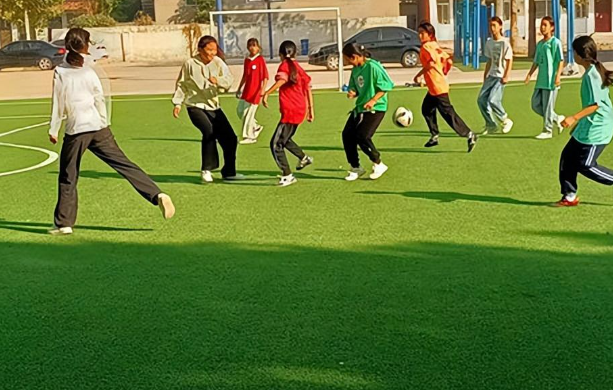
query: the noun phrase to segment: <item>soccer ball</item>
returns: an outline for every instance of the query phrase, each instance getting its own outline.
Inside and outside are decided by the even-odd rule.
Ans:
[[[408,128],[413,122],[413,115],[412,111],[408,109],[403,107],[396,108],[393,118],[394,124],[399,127]]]

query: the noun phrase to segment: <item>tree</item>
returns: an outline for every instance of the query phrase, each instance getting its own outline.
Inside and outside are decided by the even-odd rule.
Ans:
[[[515,53],[517,50],[517,41],[518,37],[517,16],[518,12],[517,7],[517,0],[511,0],[510,5],[511,9],[510,22],[510,43],[513,50]]]
[[[495,5],[495,14],[503,20],[504,20],[504,0],[496,0]]]
[[[50,19],[59,16],[62,12],[62,7],[64,0],[0,0],[0,17],[10,22],[15,23],[23,24],[27,11],[31,26],[42,27],[46,25]]]
[[[113,11],[118,7],[122,0],[84,0],[85,7],[90,15],[96,15],[100,14],[101,15],[110,16]]]
[[[215,9],[215,0],[196,0],[197,10],[194,20],[197,23],[205,23],[209,22],[209,14],[211,10]]]

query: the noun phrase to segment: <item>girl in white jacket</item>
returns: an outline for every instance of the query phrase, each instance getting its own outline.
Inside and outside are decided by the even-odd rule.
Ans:
[[[65,63],[55,69],[52,106],[52,115],[48,137],[53,144],[57,143],[62,121],[66,120],[64,137],[60,156],[59,179],[59,194],[54,216],[54,226],[48,233],[55,235],[71,234],[76,221],[78,205],[77,188],[81,160],[84,153],[89,150],[127,179],[140,194],[151,203],[160,207],[164,218],[169,219],[174,215],[175,209],[170,197],[162,192],[147,174],[139,167],[127,158],[117,144],[109,126],[102,85],[96,73],[88,63],[92,62],[88,53],[90,33],[83,29],[75,28],[68,31],[65,40],[68,51]]]

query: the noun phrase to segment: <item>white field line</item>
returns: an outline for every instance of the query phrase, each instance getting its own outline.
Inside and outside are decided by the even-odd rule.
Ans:
[[[48,156],[46,160],[40,163],[33,166],[16,170],[5,172],[0,173],[0,177],[5,176],[26,172],[41,168],[51,164],[56,161],[59,157],[57,153],[43,148],[21,145],[0,142],[0,146],[3,146],[16,148],[37,151],[45,154]],[[0,133],[0,137],[2,137],[19,132],[43,126],[49,124],[49,122],[45,122],[37,124],[20,128],[3,133]]]

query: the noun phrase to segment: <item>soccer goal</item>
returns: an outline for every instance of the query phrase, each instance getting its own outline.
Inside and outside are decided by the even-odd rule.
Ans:
[[[246,40],[252,37],[258,38],[263,49],[263,54],[270,58],[277,58],[277,49],[282,40],[292,40],[297,44],[301,62],[305,62],[336,70],[338,75],[336,83],[331,79],[331,86],[336,85],[341,92],[344,82],[342,57],[343,35],[340,8],[336,7],[318,7],[314,8],[254,9],[210,12],[210,34],[217,37],[225,49],[226,55],[230,58],[239,58],[244,57],[246,50]],[[223,18],[223,29],[218,29],[215,21]],[[223,35],[221,38],[218,31]]]

